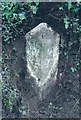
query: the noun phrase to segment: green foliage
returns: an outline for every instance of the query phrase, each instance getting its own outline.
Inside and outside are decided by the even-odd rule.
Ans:
[[[65,29],[69,30],[73,28],[74,28],[73,31],[74,32],[79,34],[81,31],[79,25],[79,14],[78,13],[81,8],[81,3],[79,2],[74,3],[69,1],[70,2],[62,3],[60,7],[59,5],[59,10],[62,12],[64,12],[64,21]],[[77,33],[77,31],[78,31],[78,32]]]
[[[1,6],[3,7],[1,9],[3,13],[2,16],[3,24],[2,28],[3,34],[3,42],[8,43],[13,42],[15,40],[16,34],[14,37],[13,34],[14,29],[17,33],[18,32],[16,28],[21,25],[24,21],[27,21],[27,18],[25,9],[29,9],[29,12],[30,10],[33,14],[37,14],[36,13],[38,9],[39,2],[38,2],[34,4],[31,2],[32,3],[28,3],[24,2],[26,3],[12,2],[2,2]]]
[[[3,29],[2,27],[3,33],[3,42],[10,43],[12,40],[12,43],[15,39],[16,35],[14,37],[13,34],[14,29],[16,32],[16,28],[22,24],[22,23],[27,21],[27,16],[26,9],[30,11],[34,14],[36,14],[38,9],[39,3],[39,1],[35,1],[37,2],[32,3],[34,2],[30,2],[26,3],[28,2],[23,3],[15,2],[2,2],[1,4],[2,8],[1,9],[3,13],[2,15],[3,25]],[[81,26],[79,26],[79,18],[78,13],[81,8],[81,3],[79,2],[80,3],[76,2],[78,3],[73,3],[69,1],[70,2],[62,3],[61,4],[59,7],[59,10],[62,12],[64,12],[64,16],[63,17],[65,29],[68,31],[70,29],[74,28],[74,30],[73,31],[78,34],[80,34],[81,30]]]
[[[37,13],[39,2],[35,3],[28,3],[24,2],[26,3],[12,2],[2,2],[1,4],[0,2],[2,13],[2,39],[3,45],[7,45],[11,43],[13,43],[16,38],[17,34],[21,34],[22,36],[22,34],[18,29],[22,24],[28,20],[27,15],[27,11],[31,12],[32,15]],[[11,84],[12,79],[11,81],[10,71],[10,67],[9,69],[7,65],[6,66],[5,60],[9,60],[10,58],[9,59],[9,54],[6,53],[6,49],[3,49],[3,86],[2,84],[3,88],[2,87],[3,91],[3,96],[4,94],[3,100],[3,104],[7,111],[8,110],[10,112],[12,111],[14,102],[15,102],[19,95],[17,93],[16,89],[12,89]],[[22,115],[26,114],[27,108],[24,106],[20,106],[19,111]],[[16,55],[17,50],[16,49],[14,46],[12,49],[12,52]],[[14,80],[14,85],[15,83],[15,81],[16,77]],[[14,86],[15,88],[17,87],[15,86]],[[21,31],[21,28],[20,29]]]
[[[27,114],[27,110],[28,110],[27,106],[22,106],[19,108],[19,112],[23,115],[26,115]]]
[[[68,29],[70,24],[70,21],[68,16],[65,16],[64,20],[65,28],[66,29]]]
[[[68,10],[69,10],[73,7],[71,2],[69,0],[68,5]]]
[[[33,13],[33,14],[37,14],[36,13],[38,9],[39,2],[36,2],[34,5],[32,2],[28,2],[30,3],[27,3],[27,5],[29,8]]]

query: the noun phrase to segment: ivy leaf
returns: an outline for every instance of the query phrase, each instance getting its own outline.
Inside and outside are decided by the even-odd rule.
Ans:
[[[63,7],[59,7],[59,10],[63,10]]]
[[[38,8],[36,7],[38,6],[33,5],[32,4],[31,9],[34,14],[36,14]]]
[[[76,68],[72,67],[71,68],[72,73],[76,72]]]
[[[68,29],[70,22],[68,17],[66,16],[64,19],[65,29]]]
[[[22,20],[26,19],[24,11],[23,13],[19,13],[19,17],[21,21]]]
[[[79,2],[80,4],[81,0],[77,0],[78,4]]]
[[[13,18],[16,18],[17,16],[17,14],[15,13],[13,13]]]
[[[68,9],[69,11],[72,7],[72,3],[70,2],[68,2]]]

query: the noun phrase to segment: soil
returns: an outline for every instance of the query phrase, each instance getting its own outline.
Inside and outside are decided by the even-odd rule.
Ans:
[[[79,118],[79,71],[73,72],[72,72],[70,68],[72,68],[79,57],[80,53],[79,52],[79,43],[77,39],[77,42],[71,48],[71,50],[68,46],[68,39],[72,38],[74,36],[68,36],[63,28],[63,21],[60,21],[59,23],[59,19],[53,17],[52,15],[55,9],[56,3],[41,3],[39,7],[39,9],[36,15],[33,15],[33,18],[29,13],[28,21],[27,23],[23,23],[23,25],[18,28],[19,31],[22,26],[24,33],[23,31],[23,35],[17,35],[16,40],[12,43],[5,46],[6,51],[4,52],[8,54],[9,58],[10,59],[5,59],[5,65],[7,65],[9,70],[10,70],[10,80],[11,90],[13,87],[13,89],[16,88],[18,93],[20,95],[18,99],[17,98],[13,104],[12,110],[11,112],[6,109],[5,108],[3,104],[3,111],[4,109],[3,116],[4,118],[9,117],[13,118],[12,117],[20,118],[24,117],[29,118],[27,117],[34,118]],[[50,92],[41,102],[39,99],[36,92],[35,88],[33,87],[34,81],[33,83],[34,80],[27,71],[25,55],[25,50],[26,40],[24,36],[27,32],[33,28],[41,22],[45,22],[49,25],[60,34],[64,39],[64,43],[62,48],[61,45],[62,41],[60,41],[60,53],[58,69],[58,76],[56,84],[52,87]],[[29,105],[29,107],[26,115],[24,116],[20,114],[18,109],[21,104],[21,100],[23,97],[24,103],[22,104],[27,105]],[[15,53],[13,49],[14,47],[16,48],[16,52]],[[67,54],[66,56],[64,53],[65,51]],[[3,97],[5,96],[3,92]]]

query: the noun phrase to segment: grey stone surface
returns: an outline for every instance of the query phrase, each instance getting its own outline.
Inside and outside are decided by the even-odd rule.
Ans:
[[[26,53],[27,67],[29,71],[29,72],[34,79],[36,84],[39,89],[39,94],[40,98],[42,98],[46,96],[50,90],[51,85],[52,85],[56,82],[58,69],[59,50],[59,43],[60,37],[58,33],[51,29],[53,28],[49,27],[46,23],[40,23],[40,24],[26,34]]]

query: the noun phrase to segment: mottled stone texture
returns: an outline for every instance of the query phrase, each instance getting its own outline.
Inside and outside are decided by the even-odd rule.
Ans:
[[[58,67],[56,66],[58,66],[59,52],[59,43],[60,37],[58,33],[51,29],[53,28],[49,27],[46,23],[40,23],[40,24],[26,34],[26,53],[27,67],[29,71],[29,72],[34,79],[36,84],[39,89],[39,95],[41,98],[46,96],[47,94],[50,90],[51,84],[52,86],[55,82],[57,78]]]

